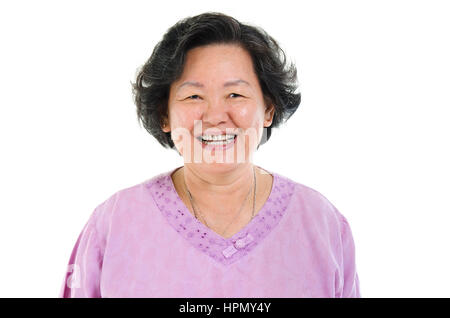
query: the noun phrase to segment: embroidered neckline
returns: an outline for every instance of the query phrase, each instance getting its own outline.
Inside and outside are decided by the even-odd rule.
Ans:
[[[157,176],[148,181],[146,185],[160,211],[172,227],[193,246],[223,265],[229,265],[248,254],[276,227],[283,216],[293,193],[295,185],[293,181],[285,177],[273,172],[269,172],[273,177],[273,182],[271,191],[266,201],[262,207],[252,220],[231,237],[227,238],[223,237],[202,223],[193,216],[179,196],[172,181],[171,176],[173,172],[182,167],[178,167]]]

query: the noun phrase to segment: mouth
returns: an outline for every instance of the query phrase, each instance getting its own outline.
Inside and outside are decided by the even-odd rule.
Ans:
[[[201,136],[196,137],[197,140],[201,143],[203,148],[210,148],[221,147],[225,149],[230,147],[235,144],[237,138],[237,134],[231,134],[229,135],[221,135],[221,137],[216,137],[212,138],[211,136],[207,137]]]

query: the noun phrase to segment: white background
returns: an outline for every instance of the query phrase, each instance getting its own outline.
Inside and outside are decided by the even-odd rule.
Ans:
[[[166,30],[181,18],[209,11],[218,11],[231,15],[241,21],[261,26],[279,42],[288,56],[298,66],[302,103],[297,112],[255,155],[255,163],[318,190],[330,200],[349,221],[355,239],[357,267],[363,297],[450,297],[450,241],[449,164],[450,50],[449,46],[450,14],[445,1],[267,1],[189,1],[2,1],[0,5],[0,134],[1,138],[0,265],[0,297],[58,297],[71,251],[82,228],[95,207],[118,190],[137,184],[157,174],[182,165],[182,159],[175,151],[162,148],[137,122],[130,83]]]

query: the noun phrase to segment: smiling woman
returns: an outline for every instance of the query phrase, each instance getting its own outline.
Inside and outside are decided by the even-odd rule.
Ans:
[[[272,128],[279,127],[281,123],[289,119],[295,112],[300,104],[301,96],[298,91],[297,78],[297,71],[295,65],[289,64],[283,51],[275,40],[261,28],[244,24],[231,17],[218,13],[208,13],[183,19],[169,29],[162,39],[156,46],[151,56],[141,69],[133,86],[138,117],[147,131],[152,135],[165,147],[175,148],[170,132],[161,130],[161,126],[168,116],[169,95],[172,91],[175,81],[180,85],[175,90],[180,89],[186,85],[196,88],[204,88],[205,79],[197,79],[189,78],[184,81],[180,80],[186,68],[187,55],[195,55],[192,51],[204,47],[224,44],[235,46],[243,50],[246,58],[250,57],[251,73],[246,75],[257,75],[258,87],[262,93],[265,105],[274,107],[273,119],[270,125],[264,128],[263,137],[259,144],[263,144],[270,139]],[[246,83],[244,78],[228,78],[229,83],[223,83],[225,88],[235,86],[236,81]],[[204,63],[205,68],[215,67],[214,62]],[[194,57],[192,63],[198,62],[198,56]],[[238,69],[232,69],[233,65],[228,65],[230,71]],[[227,67],[224,61],[223,66]]]
[[[295,66],[287,63],[283,52],[275,40],[259,28],[247,25],[221,13],[206,13],[180,21],[169,29],[139,73],[133,87],[138,117],[146,129],[162,145],[176,150],[184,159],[184,165],[164,172],[130,188],[122,189],[97,206],[78,238],[69,261],[69,267],[60,297],[360,297],[358,276],[356,270],[354,245],[350,227],[345,217],[320,193],[291,179],[253,164],[252,155],[270,136],[271,129],[278,126],[295,112],[300,103]]]
[[[190,165],[190,169],[216,169],[235,169],[232,165],[238,163],[237,158],[245,162],[251,161],[250,155],[256,150],[263,133],[262,128],[270,126],[272,122],[275,108],[273,104],[266,105],[257,77],[253,69],[252,59],[249,53],[239,45],[233,44],[212,44],[191,49],[187,54],[184,69],[179,79],[173,82],[170,89],[168,101],[168,115],[163,121],[162,131],[166,132],[182,129],[181,138],[173,138],[176,133],[172,132],[172,140],[176,140],[176,147],[183,156],[186,164],[192,163],[196,148],[193,143],[201,139],[203,149],[208,149],[213,153],[203,152],[203,156],[214,155],[219,160],[218,150],[226,150],[222,155],[219,165],[212,165],[210,160],[204,160],[205,164]],[[233,149],[235,144],[247,146]],[[202,128],[194,126],[197,122]],[[184,131],[193,132],[187,135]],[[208,130],[209,135],[205,134]]]

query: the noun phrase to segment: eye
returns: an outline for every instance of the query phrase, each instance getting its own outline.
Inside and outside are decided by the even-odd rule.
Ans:
[[[231,93],[230,96],[235,95],[235,97],[244,97],[242,95],[234,93]]]
[[[199,95],[192,95],[190,96],[189,96],[185,99],[195,99],[193,100],[198,99],[200,98]]]

